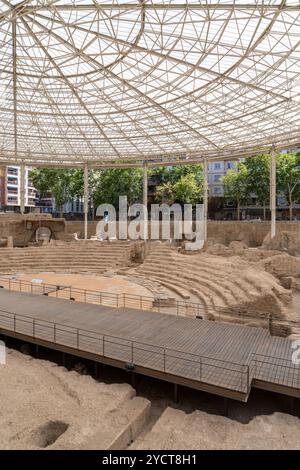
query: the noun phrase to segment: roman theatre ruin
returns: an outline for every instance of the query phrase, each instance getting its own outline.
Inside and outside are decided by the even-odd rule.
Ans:
[[[294,358],[300,335],[300,223],[276,220],[276,154],[300,146],[299,58],[300,3],[293,0],[180,2],[134,1],[51,1],[0,1],[0,78],[0,165],[20,165],[20,214],[0,213],[0,338],[6,345],[6,359],[0,366],[0,449],[107,449],[246,448],[254,435],[253,448],[299,448],[300,365]],[[89,173],[94,168],[143,168],[143,204],[148,203],[148,168],[188,164],[203,163],[204,241],[196,250],[190,250],[185,239],[98,239],[96,221],[88,221]],[[263,154],[271,154],[270,183],[270,221],[208,221],[208,162]],[[71,221],[37,213],[25,213],[25,166],[84,169],[84,221]],[[224,417],[218,399],[233,403]],[[291,412],[281,408],[278,397],[290,400]],[[162,392],[169,385],[174,394],[175,407],[168,391]]]

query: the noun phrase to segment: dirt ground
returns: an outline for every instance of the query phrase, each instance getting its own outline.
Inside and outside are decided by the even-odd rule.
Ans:
[[[268,416],[257,416],[246,425],[223,416],[210,414],[198,410],[188,415],[183,411],[169,407],[164,412],[150,432],[138,438],[132,445],[130,449],[159,450],[183,450],[187,449],[220,450],[227,450],[232,449],[236,450],[283,449],[300,449],[300,422],[298,418],[287,414],[276,412]]]
[[[247,403],[229,400],[226,409],[223,398],[202,392],[181,387],[179,391],[179,401],[176,405],[173,401],[173,390],[171,385],[158,382],[154,385],[149,379],[145,379],[139,384],[138,393],[151,400],[151,415],[148,424],[129,448],[133,450],[183,450],[187,449],[196,450],[252,450],[300,449],[300,400],[295,400],[292,414],[290,408],[291,403],[289,397],[253,389]]]
[[[68,371],[52,362],[36,359],[16,351],[7,349],[7,363],[0,366],[0,449],[51,449],[56,448],[69,449],[83,446],[98,433],[99,441],[99,448],[106,448],[107,442],[117,436],[128,423],[130,416],[126,411],[130,403],[135,400],[135,390],[127,384],[108,384],[97,382],[89,375],[81,375],[74,371]]]
[[[154,381],[141,376],[137,383],[137,398],[132,387],[125,383],[120,383],[120,371],[110,368],[101,372],[103,379],[107,381],[107,373],[111,383],[97,382],[88,375],[81,375],[74,371],[70,371],[49,361],[37,359],[8,348],[6,365],[0,365],[0,449],[60,449],[89,448],[88,442],[93,441],[97,448],[102,449],[130,423],[131,416],[128,412],[128,405],[137,400],[136,410],[142,409],[145,403],[151,401],[151,411],[129,449],[171,450],[176,449],[300,449],[300,419],[286,412],[284,403],[289,403],[284,398],[264,392],[256,391],[247,404],[231,401],[227,417],[222,415],[222,398],[186,389],[181,389],[179,405],[173,404],[170,384]]]

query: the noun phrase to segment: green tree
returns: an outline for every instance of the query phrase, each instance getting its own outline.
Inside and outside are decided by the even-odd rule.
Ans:
[[[162,203],[172,204],[175,202],[183,204],[198,204],[203,196],[203,177],[196,177],[196,175],[192,173],[189,173],[181,176],[174,184],[172,181],[165,182],[160,185],[156,186],[155,199],[159,202],[164,202]]]
[[[191,173],[183,176],[174,184],[174,193],[175,201],[184,204],[195,204],[199,203],[203,195],[203,178],[201,182],[197,180],[196,175]]]
[[[70,188],[72,173],[75,170],[61,169],[44,168],[42,169],[36,169],[32,170],[31,175],[31,179],[35,188],[36,188],[38,192],[42,193],[50,191],[55,199],[55,203],[62,217],[62,209],[64,204],[69,201],[71,196],[70,192]]]
[[[174,185],[169,181],[168,181],[156,187],[155,196],[156,201],[160,203],[163,203],[171,205],[175,202]]]
[[[158,184],[156,187],[155,198],[157,202],[164,202],[170,204],[176,202],[184,204],[185,203],[190,203],[195,204],[199,202],[203,195],[203,166],[200,164],[192,164],[190,165],[182,165],[166,167],[160,167],[156,168],[151,171],[151,176],[154,175]]]
[[[170,182],[174,184],[183,176],[190,174],[195,175],[196,180],[200,182],[203,177],[203,168],[202,164],[190,164],[188,165],[166,166],[158,167],[154,168],[149,171],[149,176],[155,176],[158,185],[165,183]]]
[[[110,169],[102,170],[95,188],[94,197],[95,206],[105,203],[113,204],[117,209],[119,201],[119,196],[127,196],[128,205],[141,200],[142,196],[142,187],[143,169]]]
[[[266,207],[269,201],[270,197],[270,154],[263,154],[255,156],[246,158],[245,163],[248,172],[247,179],[248,189],[249,193],[253,192],[257,197],[259,203],[263,208],[263,215],[264,221],[266,218]]]
[[[299,199],[300,195],[300,159],[299,154],[294,152],[290,152],[286,154],[278,154],[276,163],[277,167],[277,189],[283,192],[287,200],[289,207],[289,214],[290,220],[292,220],[293,214],[293,205],[295,201]]]
[[[237,206],[237,219],[240,220],[240,205],[246,201],[248,197],[249,193],[248,178],[248,171],[246,165],[243,163],[239,163],[235,169],[231,169],[222,179],[224,186],[224,195],[226,199],[236,202]]]

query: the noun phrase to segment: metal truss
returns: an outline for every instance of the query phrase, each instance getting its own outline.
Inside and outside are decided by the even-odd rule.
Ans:
[[[196,0],[184,2],[180,0],[31,0],[0,0],[0,163],[16,162],[35,165],[98,166],[135,166],[146,160],[151,164],[196,161],[205,159],[231,158],[267,151],[273,146],[278,149],[300,145],[300,0]]]

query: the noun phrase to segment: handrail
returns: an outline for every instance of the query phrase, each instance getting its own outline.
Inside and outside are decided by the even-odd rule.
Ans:
[[[22,286],[29,286],[31,291],[35,289],[42,288],[48,289],[53,288],[53,290],[58,292],[62,290],[70,289],[70,297],[74,294],[80,294],[86,299],[89,295],[92,296],[99,297],[99,304],[105,298],[115,299],[115,304],[117,308],[121,305],[123,299],[123,306],[126,307],[126,300],[128,307],[144,309],[145,305],[149,308],[147,303],[152,303],[152,309],[159,312],[174,309],[178,317],[183,309],[182,315],[185,316],[185,310],[194,310],[196,315],[201,314],[206,312],[215,314],[217,315],[226,314],[228,309],[237,316],[252,319],[254,318],[250,315],[246,315],[237,311],[235,313],[226,306],[216,305],[214,308],[205,306],[199,303],[186,300],[180,300],[174,299],[174,306],[166,306],[162,305],[162,300],[154,297],[128,293],[114,293],[103,291],[98,291],[69,286],[46,283],[33,283],[29,281],[20,279],[13,279],[4,277],[0,277],[0,282],[8,283],[8,288],[11,289],[13,283],[22,292]],[[271,312],[260,312],[259,315],[261,320],[268,320]],[[130,301],[137,301],[137,306],[129,305]],[[153,305],[154,300],[157,304],[157,306]],[[247,311],[251,313],[251,309]]]
[[[215,305],[214,309],[195,302],[191,302],[187,300],[181,300],[174,299],[174,305],[163,305],[161,299],[157,298],[128,293],[116,293],[79,288],[66,285],[62,285],[43,283],[33,283],[29,281],[20,279],[13,279],[9,277],[0,276],[0,282],[8,283],[7,287],[11,290],[15,290],[11,286],[19,287],[19,291],[23,293],[22,286],[26,286],[30,289],[30,293],[35,294],[34,290],[38,291],[42,289],[44,295],[56,293],[56,298],[66,298],[57,293],[69,290],[69,299],[85,303],[92,303],[102,305],[113,308],[130,308],[155,311],[159,313],[170,313],[170,311],[177,316],[186,316],[187,311],[194,314],[196,318],[211,313],[215,316],[219,316],[219,322],[222,314],[233,314],[243,319],[260,320],[266,321],[267,327],[270,332],[270,319],[276,324],[288,325],[289,327],[300,326],[300,321],[275,318],[270,312],[259,312],[259,317],[257,317],[258,311],[253,311],[257,315],[254,317],[243,312],[235,311],[225,306]],[[248,308],[247,312],[251,313],[252,310]],[[75,299],[76,294],[79,296]]]
[[[17,331],[17,322],[24,322],[33,326],[35,338],[42,337],[37,331],[39,327],[44,327],[53,329],[53,339],[55,344],[65,344],[57,340],[57,337],[60,332],[65,333],[70,333],[74,335],[74,340],[77,336],[77,349],[80,349],[80,339],[86,338],[98,340],[102,341],[103,346],[109,344],[113,344],[119,347],[127,347],[132,353],[132,362],[134,352],[141,351],[148,353],[159,355],[165,367],[159,367],[160,371],[174,373],[174,371],[170,372],[170,367],[167,367],[166,360],[171,359],[176,359],[176,370],[178,374],[178,360],[184,361],[190,364],[196,364],[200,372],[199,381],[203,376],[203,366],[213,367],[215,369],[227,370],[234,374],[239,374],[241,382],[241,391],[244,390],[244,385],[243,376],[249,377],[249,364],[238,364],[234,362],[216,358],[204,356],[194,353],[142,342],[102,333],[96,333],[99,336],[94,336],[86,335],[86,333],[95,333],[72,325],[65,325],[47,320],[39,319],[30,315],[19,314],[0,309],[0,317],[7,317],[14,320],[14,331]],[[157,370],[157,365],[154,361],[153,367]],[[249,381],[247,378],[247,392],[249,388]],[[1,329],[6,329],[3,325]],[[150,351],[147,347],[152,348]],[[238,369],[233,366],[238,366]],[[188,358],[183,356],[189,356]]]
[[[229,363],[241,367],[248,367],[247,363],[242,365],[242,364],[232,361],[228,361],[214,357],[210,357],[187,351],[166,347],[160,346],[153,343],[142,342],[140,341],[132,340],[119,336],[114,335],[106,334],[99,332],[98,335],[112,338],[118,340],[126,341],[130,343],[139,344],[155,348],[162,350],[170,351],[178,353],[183,354],[199,357],[209,360],[221,362],[226,364]],[[81,332],[90,333],[95,333],[95,331],[88,330],[71,325],[62,324],[58,322],[54,322],[47,320],[37,318],[29,315],[19,314],[0,309],[0,312],[8,313],[8,314],[26,318],[32,320],[43,322],[52,325],[57,325],[64,328],[72,328]],[[90,337],[94,339],[99,339],[94,337]],[[68,331],[62,329],[61,331]],[[39,326],[44,326],[43,324]],[[60,331],[58,328],[57,331]]]

